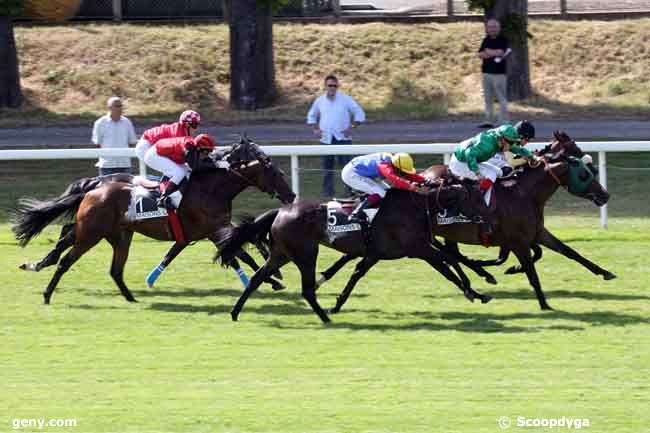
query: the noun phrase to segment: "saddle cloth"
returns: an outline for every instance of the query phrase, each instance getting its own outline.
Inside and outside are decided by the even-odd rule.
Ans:
[[[164,217],[168,215],[167,210],[163,208],[158,208],[157,201],[161,194],[158,189],[149,189],[139,185],[131,189],[131,200],[126,215],[127,220],[132,221]]]
[[[360,224],[355,222],[349,222],[348,218],[358,203],[358,201],[344,201],[331,201],[327,203],[327,231],[330,241],[343,236],[348,233],[353,232],[360,231],[362,228]],[[364,209],[368,222],[371,223],[377,213],[378,209]]]

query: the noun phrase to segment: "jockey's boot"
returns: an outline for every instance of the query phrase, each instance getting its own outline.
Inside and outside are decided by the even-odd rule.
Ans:
[[[489,179],[483,179],[479,184],[479,189],[483,194],[483,200],[480,200],[477,210],[481,217],[482,221],[479,226],[479,236],[484,246],[490,246],[490,238],[494,231],[497,222],[496,219],[496,215],[489,209],[489,201],[491,197],[493,182]]]
[[[169,181],[163,193],[160,197],[157,202],[158,207],[163,207],[168,209],[173,207],[169,196],[178,190],[178,185],[171,181]]]
[[[364,210],[371,207],[376,207],[381,201],[381,197],[377,194],[370,194],[360,202],[348,217],[348,222],[355,222],[359,223],[363,225],[368,223],[366,214]]]

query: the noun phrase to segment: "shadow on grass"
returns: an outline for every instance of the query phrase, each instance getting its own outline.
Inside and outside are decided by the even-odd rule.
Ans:
[[[415,330],[468,332],[479,333],[530,333],[554,330],[567,331],[584,331],[585,325],[594,326],[629,326],[643,324],[650,324],[650,319],[644,317],[610,311],[599,311],[583,313],[574,313],[555,310],[555,311],[532,313],[512,313],[508,314],[451,312],[435,313],[424,311],[415,311],[411,313],[379,315],[375,317],[384,319],[384,323],[344,322],[336,319],[341,316],[337,315],[331,316],[333,321],[327,328],[344,329],[359,331],[408,331]],[[549,325],[509,326],[509,320],[544,320]],[[299,329],[305,327],[276,322],[270,325],[278,328]],[[404,322],[408,320],[409,316],[427,320],[407,323],[394,323],[398,321]],[[549,321],[577,321],[578,325],[564,324],[554,324]]]
[[[576,298],[598,301],[621,301],[650,300],[650,296],[631,294],[621,294],[605,292],[574,291],[566,290],[555,290],[545,291],[547,299],[551,303],[553,299]],[[488,290],[486,291],[496,299],[536,300],[535,294],[532,288],[530,289],[522,289],[515,291],[496,291]],[[434,298],[440,297],[433,295],[425,295],[425,297]]]

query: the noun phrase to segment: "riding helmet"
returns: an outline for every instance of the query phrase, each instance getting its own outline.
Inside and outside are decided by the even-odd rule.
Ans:
[[[520,138],[524,140],[530,140],[535,138],[535,129],[532,123],[526,120],[518,122],[515,126],[516,129]]]

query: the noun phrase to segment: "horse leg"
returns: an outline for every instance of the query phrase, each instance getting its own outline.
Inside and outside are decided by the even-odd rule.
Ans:
[[[145,280],[148,287],[151,288],[153,287],[156,281],[165,269],[188,245],[187,243],[183,243],[175,242],[172,246],[168,251],[159,265],[150,272]]]
[[[60,261],[55,272],[43,294],[44,298],[44,304],[50,304],[51,297],[57,285],[61,278],[78,259],[90,249],[98,243],[100,239],[92,239],[92,241],[83,244],[77,243]]]
[[[316,281],[315,277],[316,273],[316,259],[318,252],[318,246],[316,245],[311,254],[305,255],[300,255],[300,258],[294,261],[300,270],[302,282],[302,297],[308,302],[312,309],[319,317],[323,323],[328,323],[330,320],[327,314],[318,303],[316,296]]]
[[[536,244],[532,244],[531,249],[533,253],[532,261],[535,263],[541,259],[542,255],[542,250],[540,246]],[[525,272],[520,265],[513,265],[503,273],[509,275],[520,273],[524,273]]]
[[[458,243],[446,239],[443,247],[437,240],[434,244],[434,246],[440,245],[442,248],[437,249],[449,251],[449,253],[454,255],[455,259],[469,268],[473,271],[479,276],[484,278],[487,283],[492,284],[496,284],[497,282],[493,275],[486,271],[481,264],[477,263],[477,261],[470,259],[461,253],[458,246]]]
[[[278,251],[272,251],[265,264],[259,269],[255,273],[252,277],[249,283],[233,308],[231,312],[231,317],[233,321],[237,321],[240,313],[245,303],[249,297],[270,274],[271,274],[289,261],[287,257]]]
[[[42,268],[57,264],[62,253],[73,245],[75,240],[74,223],[64,225],[61,231],[59,239],[53,250],[48,253],[44,259],[36,263],[23,263],[18,267],[23,270],[39,272]]]
[[[552,310],[552,308],[548,305],[537,274],[531,254],[530,246],[524,246],[512,250],[520,262],[522,267],[528,278],[529,282],[533,287],[535,291],[541,310]]]
[[[336,306],[329,310],[330,314],[335,314],[339,312],[341,308],[346,302],[349,296],[359,280],[378,262],[378,259],[374,257],[365,257],[360,261],[358,262],[353,273],[341,294],[337,298]],[[328,271],[331,269],[348,256],[347,255],[338,260]],[[344,264],[351,260],[349,258]],[[342,264],[338,269],[343,266]]]
[[[345,254],[336,261],[336,262],[323,272],[321,272],[321,277],[316,283],[316,290],[324,283],[329,280],[341,269],[349,262],[353,260],[356,256]],[[358,266],[362,262],[359,262]]]
[[[237,257],[240,259],[256,272],[260,268],[252,257],[245,251],[242,249],[237,253]],[[270,284],[274,291],[279,291],[285,289],[285,287],[283,284],[271,277],[264,280],[264,282]],[[230,265],[234,267],[236,266],[239,267],[239,264],[235,261],[233,261],[235,266]],[[235,269],[239,275],[239,271],[236,267]],[[269,256],[267,255],[265,259]]]
[[[431,246],[428,245],[427,248],[423,248],[417,255],[411,254],[410,256],[422,259],[435,269],[451,282],[456,285],[471,302],[477,297],[484,303],[490,301],[488,299],[484,301],[483,295],[476,292],[464,285],[462,277],[457,276],[449,267],[445,262],[442,254]],[[464,276],[466,280],[468,278]]]
[[[485,260],[470,260],[476,265],[485,267],[486,266],[499,266],[506,262],[510,254],[510,250],[504,247],[500,247],[499,254],[497,259]]]
[[[600,267],[579,254],[579,253],[568,246],[551,234],[548,230],[544,228],[539,237],[536,239],[538,243],[579,263],[585,267],[595,275],[601,275],[604,280],[610,280],[616,278],[616,275],[609,271]]]
[[[137,302],[123,280],[123,274],[124,266],[128,258],[129,250],[133,235],[133,231],[121,231],[107,238],[108,242],[113,246],[113,257],[110,272],[111,276],[119,288],[125,299],[130,302]]]

